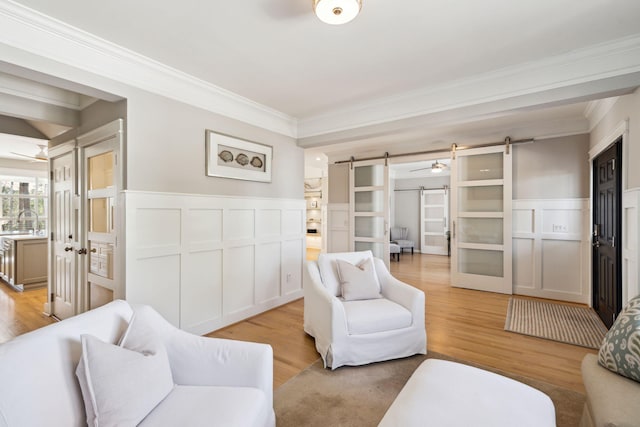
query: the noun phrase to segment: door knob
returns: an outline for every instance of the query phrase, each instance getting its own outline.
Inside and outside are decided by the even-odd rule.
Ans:
[[[74,250],[73,249],[72,247],[68,247],[68,246],[64,248],[64,251],[67,252]]]
[[[598,248],[600,247],[600,243],[599,240],[596,240],[592,242],[592,246],[597,249]]]
[[[82,255],[87,254],[87,250],[86,248],[82,248],[78,250],[77,249],[77,253],[80,255]]]
[[[97,251],[97,249],[95,248],[93,248],[89,251],[92,253],[96,253]]]

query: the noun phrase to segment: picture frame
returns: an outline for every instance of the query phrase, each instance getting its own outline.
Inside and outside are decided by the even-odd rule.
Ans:
[[[205,134],[205,141],[206,175],[208,176],[260,182],[272,182],[272,165],[273,147],[206,129]]]

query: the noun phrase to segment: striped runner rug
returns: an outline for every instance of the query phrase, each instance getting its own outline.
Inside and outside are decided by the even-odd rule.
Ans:
[[[530,299],[512,297],[510,300],[504,329],[508,331],[595,349],[599,348],[607,331],[605,326],[592,308],[575,306],[558,303],[554,303]]]

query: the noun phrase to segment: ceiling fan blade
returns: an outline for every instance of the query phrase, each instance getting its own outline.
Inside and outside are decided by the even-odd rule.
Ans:
[[[14,152],[11,152],[11,154],[27,158],[33,161],[47,161],[47,159],[38,158],[33,156],[23,154]]]

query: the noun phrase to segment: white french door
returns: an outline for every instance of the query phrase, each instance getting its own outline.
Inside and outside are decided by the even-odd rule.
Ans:
[[[350,251],[356,251],[371,250],[375,257],[381,258],[388,266],[389,260],[389,170],[384,160],[360,162],[353,164],[350,170],[350,228],[351,232]]]
[[[51,295],[49,311],[55,316],[62,319],[97,307],[117,298],[124,298],[124,287],[121,277],[121,255],[117,249],[119,232],[122,228],[118,221],[122,214],[119,209],[118,198],[122,183],[121,149],[122,145],[122,120],[117,120],[50,150],[51,190],[51,201],[50,218],[51,230],[49,291]]]
[[[451,182],[452,186],[452,223],[451,232],[452,256],[451,265],[453,286],[479,290],[512,294],[512,226],[511,211],[512,189],[512,159],[505,146],[497,146],[457,151],[452,162]]]
[[[50,212],[51,235],[50,248],[51,257],[49,272],[49,278],[51,298],[50,313],[61,320],[75,315],[78,300],[76,267],[77,263],[77,257],[76,250],[79,246],[79,241],[77,221],[79,215],[77,200],[76,173],[76,149],[63,149],[57,156],[55,150],[49,151],[51,176],[50,195],[51,193]]]
[[[87,264],[82,267],[87,271],[85,282],[83,286],[86,306],[90,309],[101,305],[114,299],[114,294],[118,294],[115,280],[116,272],[118,219],[116,214],[118,206],[117,198],[120,186],[118,168],[119,144],[119,136],[115,136],[107,140],[97,143],[83,149],[83,168],[84,172],[83,193],[83,205],[86,213],[85,222],[85,231],[84,260]],[[115,297],[124,297],[120,295]]]
[[[421,209],[420,213],[421,235],[421,253],[443,255],[448,255],[447,232],[449,228],[449,190],[445,189],[437,189],[433,190],[421,190],[421,196],[420,203]]]

